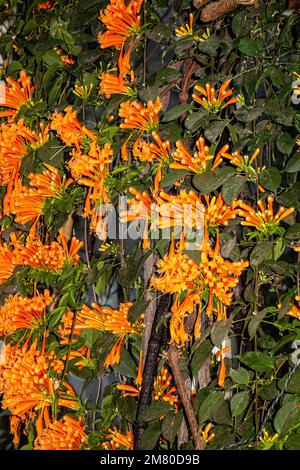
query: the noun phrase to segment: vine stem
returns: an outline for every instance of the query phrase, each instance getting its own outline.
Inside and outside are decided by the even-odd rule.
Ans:
[[[196,450],[204,450],[203,441],[201,435],[199,431],[196,417],[190,398],[187,393],[185,385],[185,381],[181,373],[179,363],[180,358],[178,350],[176,346],[171,345],[168,352],[168,361],[170,365],[176,384],[184,409],[191,432]]]

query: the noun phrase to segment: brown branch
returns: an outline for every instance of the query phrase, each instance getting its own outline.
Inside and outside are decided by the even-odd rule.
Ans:
[[[141,347],[142,351],[143,370],[147,354],[148,345],[156,310],[156,301],[151,291],[147,289],[144,296],[145,300],[151,301],[144,313],[144,322],[145,326],[142,337],[142,343]],[[144,264],[144,282],[146,286],[147,286],[151,277],[152,276],[157,259],[157,255],[151,254],[146,260]]]
[[[182,402],[192,436],[194,441],[195,449],[200,450],[204,450],[202,438],[200,433],[198,429],[198,425],[195,413],[191,402],[186,390],[185,386],[185,382],[180,370],[179,364],[179,360],[180,360],[178,351],[177,346],[171,345],[168,352],[168,360],[176,383],[180,398]]]
[[[157,327],[160,321],[167,312],[168,310],[170,297],[167,295],[163,295],[160,300],[152,326],[152,330],[150,336],[147,350],[147,354],[144,366],[141,390],[139,396],[137,410],[136,421],[134,427],[135,449],[139,449],[139,443],[144,430],[147,425],[140,420],[140,414],[146,407],[150,405],[152,398],[154,379],[157,368],[157,360],[159,356],[161,345],[164,339],[165,325],[162,325],[157,331]]]
[[[300,0],[289,0],[289,1],[288,5],[289,9],[295,9],[299,14],[300,12]]]
[[[229,13],[241,5],[253,5],[258,0],[220,0],[209,3],[203,10],[201,14],[201,21],[206,22],[214,21],[220,17],[225,15]]]
[[[199,8],[204,5],[208,3],[209,2],[211,1],[209,0],[194,0],[193,3],[193,4],[195,8]]]
[[[183,76],[181,90],[179,95],[179,99],[181,104],[186,104],[188,103],[189,95],[189,89],[191,76],[192,76],[198,66],[196,62],[192,59],[187,59],[184,61],[183,70]]]

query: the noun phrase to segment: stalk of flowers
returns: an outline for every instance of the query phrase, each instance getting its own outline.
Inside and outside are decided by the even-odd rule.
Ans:
[[[222,161],[222,157],[229,156],[228,152],[229,146],[227,145],[223,146],[218,152],[215,156],[211,153],[209,146],[205,145],[205,140],[202,136],[196,141],[196,146],[198,150],[192,155],[181,141],[176,141],[176,150],[172,154],[174,161],[170,164],[170,168],[175,169],[185,170],[196,174],[200,174],[206,171],[210,160],[214,160],[211,165],[211,169],[214,170],[219,166]]]
[[[192,96],[194,101],[198,103],[208,111],[213,112],[217,112],[222,110],[226,107],[237,102],[237,98],[235,97],[230,98],[233,93],[233,89],[227,89],[231,82],[231,79],[226,81],[220,86],[219,91],[216,92],[215,88],[208,83],[206,84],[204,88],[199,85],[195,85],[195,89],[200,95],[195,92]]]
[[[238,215],[246,220],[241,221],[242,225],[246,226],[255,227],[257,231],[266,236],[274,233],[275,232],[280,222],[294,212],[294,208],[285,208],[281,206],[278,210],[276,214],[274,214],[274,199],[271,195],[267,199],[267,207],[262,200],[258,200],[257,205],[260,210],[257,211],[243,201],[238,201],[239,210]]]
[[[71,264],[76,265],[81,261],[78,253],[83,244],[84,243],[73,237],[69,245],[66,238],[61,228],[57,241],[53,241],[48,245],[44,245],[41,240],[33,236],[27,239],[24,245],[18,240],[14,241],[14,261],[15,265],[24,266],[28,266],[39,271],[59,273],[65,268],[66,264]]]
[[[34,450],[80,450],[87,447],[88,436],[85,431],[85,427],[80,417],[78,420],[70,416],[66,415],[60,420],[56,420],[48,424],[34,442]]]
[[[10,249],[9,244],[5,243],[0,246],[0,285],[7,281],[13,274],[16,266],[15,260],[15,256],[14,251]]]
[[[186,24],[179,27],[175,29],[175,33],[176,37],[181,38],[185,38],[189,37],[195,41],[204,42],[210,37],[210,32],[208,28],[207,27],[206,32],[200,35],[194,31],[193,24],[194,26],[194,16],[191,12],[189,15],[189,22]]]
[[[23,119],[19,119],[16,123],[11,122],[2,124],[0,134],[0,167],[1,183],[6,185],[11,181],[14,176],[18,174],[23,157],[28,155],[30,150],[44,144],[48,139],[48,126],[45,127],[41,122],[40,127],[40,132],[38,133],[24,125]]]
[[[156,401],[162,401],[169,402],[171,406],[176,406],[178,403],[178,398],[177,391],[176,387],[172,384],[173,377],[166,368],[162,367],[159,373],[156,377],[154,381],[152,399]],[[135,397],[140,395],[141,384],[137,384],[136,388],[127,384],[118,384],[116,388],[122,391],[124,397],[129,396]]]
[[[46,198],[50,198],[59,199],[63,197],[63,193],[70,185],[73,181],[72,177],[66,180],[65,176],[61,177],[58,169],[48,164],[44,163],[44,165],[47,169],[42,174],[32,173],[28,175],[31,187],[23,186],[19,179],[15,183],[14,190],[12,191],[10,205],[10,212],[16,216],[16,222],[24,224],[28,222],[36,222],[39,217],[43,215]]]
[[[150,243],[148,234],[149,226],[148,227],[151,217],[151,210],[152,200],[149,194],[145,191],[141,193],[133,187],[129,188],[129,192],[135,196],[134,198],[128,200],[129,209],[126,211],[120,211],[120,223],[130,222],[136,220],[141,220],[143,224],[143,230],[142,237],[143,241],[142,246],[144,250],[148,249],[150,247]]]
[[[156,198],[156,202],[157,204],[155,208],[158,215],[158,220],[153,221],[153,226],[156,223],[161,230],[173,227],[181,227],[185,230],[187,228],[191,229],[195,228],[199,229],[203,227],[204,213],[204,207],[201,198],[193,191],[187,191],[183,190],[177,195],[170,195],[161,189]]]
[[[67,344],[69,340],[72,330],[75,337],[79,337],[81,331],[88,329],[96,329],[105,332],[109,332],[116,336],[116,342],[107,356],[104,365],[107,367],[119,363],[121,356],[121,347],[127,335],[139,335],[141,326],[142,326],[139,321],[132,325],[128,319],[128,313],[133,303],[127,302],[129,303],[121,303],[118,310],[107,307],[102,307],[94,303],[93,303],[91,308],[86,305],[84,305],[81,311],[76,314],[75,324],[74,321],[74,312],[68,311],[63,315],[61,325],[58,330],[61,337],[61,342]]]
[[[7,117],[13,119],[17,115],[20,110],[21,106],[32,106],[32,95],[34,90],[34,86],[31,86],[31,78],[27,76],[26,71],[22,70],[18,79],[14,81],[11,77],[6,78],[6,84],[0,82],[0,106],[8,109],[4,111],[0,111],[0,117]]]
[[[228,225],[229,220],[233,220],[238,214],[238,210],[236,207],[236,201],[233,201],[231,207],[224,203],[221,191],[216,198],[214,195],[210,200],[209,195],[205,195],[204,197],[206,204],[204,211],[205,221],[208,226],[212,227],[216,227],[220,225]]]
[[[139,33],[141,20],[139,15],[143,0],[130,0],[127,6],[124,0],[110,0],[110,4],[103,10],[100,13],[99,20],[106,26],[107,31],[98,34],[98,41],[102,48],[115,47],[120,50],[124,45],[127,39]]]
[[[52,298],[49,291],[47,289],[42,293],[36,292],[34,297],[24,297],[18,294],[10,295],[6,298],[5,303],[0,308],[0,336],[6,335],[10,335],[17,331],[18,329],[23,328],[33,331],[41,326],[46,313],[46,308],[50,305]]]
[[[55,131],[60,138],[65,144],[67,146],[75,146],[78,151],[80,151],[80,147],[83,143],[85,139],[90,139],[92,142],[96,140],[96,135],[91,131],[84,126],[81,125],[72,106],[65,107],[65,114],[54,112],[50,118],[51,121],[50,128]]]
[[[66,390],[66,392],[61,389],[56,390],[55,378],[49,376],[49,363],[45,354],[37,349],[37,345],[35,341],[29,348],[25,344],[21,349],[13,348],[6,353],[5,362],[2,366],[0,372],[0,390],[3,395],[2,406],[10,410],[12,414],[19,417],[23,420],[29,417],[32,419],[34,415],[37,419],[36,423],[38,434],[42,432],[43,421],[47,422],[49,419],[49,408],[53,406],[56,399],[55,396],[57,393],[57,405],[77,410],[79,405],[78,400],[71,386],[67,383],[61,384]]]
[[[109,196],[105,187],[105,180],[109,173],[109,166],[112,161],[113,153],[110,143],[106,143],[102,148],[94,142],[91,142],[89,150],[87,154],[80,152],[73,151],[71,160],[68,163],[68,167],[73,177],[77,183],[88,188],[88,190],[85,201],[84,217],[92,216],[91,217],[90,229],[96,231],[101,221],[101,216],[100,205],[110,202]]]
[[[104,438],[108,441],[103,443],[103,448],[106,450],[133,450],[134,448],[134,436],[132,432],[128,430],[127,429],[126,434],[121,434],[123,433],[118,432],[117,428],[111,429],[111,427],[108,431],[108,434]]]
[[[131,70],[130,60],[132,48],[132,44],[131,43],[127,51],[122,47],[118,60],[117,67],[113,68],[108,72],[104,72],[100,74],[99,94],[103,94],[106,98],[110,98],[114,94],[119,94],[127,96],[132,98],[135,93],[133,89],[129,86],[134,80],[134,73],[132,69]],[[110,73],[112,72],[117,72],[117,74]]]
[[[150,133],[157,130],[159,122],[159,113],[163,106],[158,96],[155,102],[149,101],[144,105],[136,100],[132,101],[128,101],[121,103],[119,111],[119,116],[125,120],[120,124],[120,128],[138,130],[141,132],[135,142],[136,144],[144,133]],[[127,160],[127,144],[133,134],[130,134],[122,147],[121,153],[124,160]]]

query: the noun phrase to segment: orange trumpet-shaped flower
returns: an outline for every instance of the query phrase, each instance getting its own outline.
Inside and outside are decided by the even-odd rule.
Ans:
[[[156,224],[162,230],[172,227],[182,227],[185,232],[185,228],[192,229],[196,228],[200,230],[203,226],[204,218],[204,207],[201,200],[194,191],[188,191],[183,190],[177,195],[170,195],[161,190],[156,197],[156,204],[155,208],[159,218],[152,221],[152,228],[156,228]]]
[[[184,170],[188,171],[193,173],[200,174],[206,171],[208,162],[214,159],[211,169],[214,170],[219,166],[222,161],[222,156],[228,156],[228,145],[223,146],[220,150],[215,156],[210,153],[210,148],[205,144],[205,140],[202,136],[196,141],[196,146],[198,150],[192,156],[181,141],[176,141],[176,151],[172,153],[172,155],[174,162],[170,164],[170,168]]]
[[[216,358],[220,358],[220,365],[218,377],[218,383],[219,387],[224,388],[225,381],[226,375],[226,370],[225,361],[224,357],[225,353],[229,351],[231,347],[229,346],[219,350],[216,354]]]
[[[132,153],[135,158],[142,162],[148,162],[150,163],[154,161],[162,162],[166,162],[169,160],[170,142],[169,140],[163,142],[159,134],[153,130],[151,134],[154,140],[150,142],[141,139],[136,141],[133,146]]]
[[[293,304],[291,307],[291,308],[287,313],[287,315],[291,316],[297,319],[298,320],[300,320],[300,309],[297,305]],[[300,296],[296,296],[295,300],[299,302],[300,304]]]
[[[124,0],[110,0],[110,3],[105,10],[100,12],[100,16],[99,18],[106,27],[107,31],[98,35],[98,40],[102,48],[106,48],[114,46],[118,49],[121,49],[127,39],[131,36],[137,33],[140,27],[140,18],[139,14],[143,1],[144,0],[130,0],[127,6]]]
[[[32,330],[40,326],[43,320],[43,318],[46,312],[46,308],[50,305],[52,298],[48,290],[45,290],[43,294],[37,293],[33,298],[23,297],[19,294],[13,295],[9,295],[6,299],[5,303],[0,308],[0,336],[5,335],[10,335],[20,328],[26,328]]]
[[[64,416],[61,420],[57,420],[49,424],[36,439],[34,445],[34,450],[79,450],[84,448],[87,444],[88,437],[84,430],[84,426],[81,419],[77,420],[69,416]]]
[[[28,349],[26,345],[19,349],[14,348],[6,354],[5,362],[0,371],[0,391],[3,395],[2,406],[10,410],[12,414],[18,416],[22,419],[28,417],[30,412],[35,412],[39,413],[39,420],[45,416],[45,410],[54,404],[55,396],[54,378],[48,375],[49,367],[49,363],[46,356],[38,350],[35,343]],[[64,384],[67,390],[67,393],[62,390],[58,391],[58,406],[64,406],[73,409],[78,409],[78,403],[77,398],[72,389],[68,384]]]
[[[122,47],[118,61],[118,67],[111,70],[111,71],[117,71],[117,75],[107,72],[102,73],[99,77],[101,81],[99,87],[99,93],[104,95],[106,98],[110,98],[111,95],[116,94],[126,95],[133,98],[134,93],[133,89],[129,85],[134,79],[134,73],[135,72],[131,71],[130,60],[131,50],[132,46],[131,45],[125,53]]]
[[[120,127],[126,129],[138,129],[144,132],[149,132],[156,131],[159,122],[158,117],[160,111],[163,107],[159,97],[157,97],[155,102],[149,101],[146,106],[141,103],[137,101],[128,101],[121,103],[119,111],[119,116],[124,119],[124,122],[120,124]]]
[[[7,85],[0,83],[0,107],[4,107],[8,110],[0,112],[0,117],[9,117],[11,118],[15,116],[23,105],[33,105],[31,100],[34,88],[31,84],[31,78],[26,75],[26,71],[20,71],[20,76],[16,81],[9,77],[6,80]]]
[[[167,369],[163,367],[159,373],[156,377],[154,381],[152,399],[158,401],[164,401],[169,402],[172,406],[178,402],[178,398],[177,391],[176,387],[172,385],[173,376],[168,373]],[[116,386],[117,389],[122,391],[124,397],[129,396],[135,397],[140,395],[141,384],[137,384],[137,388],[126,384],[120,384]],[[136,384],[138,381],[136,379]]]
[[[132,432],[128,430],[125,435],[118,432],[116,428],[114,429],[110,429],[108,430],[109,434],[108,434],[104,437],[109,441],[103,443],[103,448],[106,450],[133,450],[134,446],[134,437]]]
[[[148,193],[146,192],[141,193],[134,188],[129,188],[130,193],[134,195],[136,198],[128,200],[129,210],[120,212],[120,219],[121,223],[130,222],[134,220],[141,220],[143,224],[143,231],[142,235],[143,245],[143,249],[148,249],[150,246],[148,231],[149,230],[148,223],[150,219],[151,213],[151,208],[152,200]]]
[[[211,433],[211,431],[214,425],[212,423],[208,423],[204,428],[202,428],[201,432],[201,436],[203,441],[205,445],[211,441],[215,436],[215,434],[213,433]]]
[[[54,241],[47,245],[43,244],[40,239],[33,237],[28,238],[24,246],[18,241],[14,242],[15,247],[14,252],[15,257],[14,261],[16,265],[27,266],[38,270],[47,272],[51,271],[57,273],[61,272],[67,263],[72,264],[78,264],[80,260],[78,253],[83,244],[84,243],[73,237],[69,246],[66,239],[61,229],[58,241]]]
[[[206,84],[205,89],[198,85],[195,86],[195,90],[201,95],[195,93],[192,95],[193,99],[208,111],[216,112],[223,109],[228,106],[237,102],[237,98],[231,97],[233,93],[233,89],[227,89],[232,80],[228,80],[222,84],[219,90],[216,95],[216,91],[210,84]],[[230,98],[228,101],[227,98]]]
[[[238,209],[231,207],[224,203],[221,192],[217,197],[213,196],[210,200],[208,195],[205,195],[205,200],[207,205],[204,211],[205,216],[205,220],[208,226],[216,227],[221,224],[223,225],[227,225],[229,221],[235,218],[238,214]]]
[[[37,6],[38,11],[41,11],[51,9],[55,5],[55,1],[51,0],[49,0],[47,1],[39,2]]]
[[[16,266],[15,259],[15,255],[13,251],[9,248],[8,244],[4,243],[0,248],[0,285],[7,281],[13,274]]]
[[[267,199],[267,207],[261,199],[257,203],[260,210],[256,212],[252,207],[242,201],[238,201],[239,211],[239,216],[243,217],[245,220],[241,222],[242,225],[254,227],[259,232],[265,235],[273,234],[281,220],[287,217],[294,212],[294,208],[285,208],[281,206],[278,210],[276,214],[274,214],[274,199],[271,195]]]
[[[16,222],[22,223],[24,224],[31,221],[34,221],[43,214],[45,201],[47,197],[59,199],[63,196],[63,191],[74,181],[70,178],[66,181],[60,175],[59,171],[54,167],[48,164],[43,165],[48,169],[41,174],[31,173],[28,176],[31,188],[22,185],[19,179],[16,183],[11,195],[10,207],[9,209],[12,214],[16,215]]]
[[[75,145],[76,149],[80,151],[80,146],[83,142],[85,137],[87,137],[93,141],[95,141],[96,137],[94,133],[86,128],[87,127],[81,125],[72,106],[65,107],[65,113],[64,115],[55,111],[50,118],[51,120],[51,129],[57,132],[58,135],[65,144],[65,145],[70,146]]]
[[[91,308],[85,305],[80,312],[77,312],[75,320],[74,319],[74,312],[68,311],[62,316],[62,326],[58,329],[62,339],[61,344],[68,344],[74,320],[73,333],[77,338],[82,330],[91,329],[96,329],[105,332],[109,332],[117,336],[116,342],[106,358],[104,366],[108,367],[120,362],[121,347],[124,339],[127,334],[134,335],[139,335],[139,323],[131,324],[128,319],[128,312],[132,305],[131,303],[121,303],[119,309],[114,309],[107,307],[102,307],[94,303],[93,303]]]

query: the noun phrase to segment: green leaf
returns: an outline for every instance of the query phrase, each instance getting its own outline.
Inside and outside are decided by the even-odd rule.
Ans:
[[[249,402],[249,395],[247,391],[243,391],[239,393],[235,394],[231,400],[230,405],[231,413],[232,417],[235,417],[243,414]]]
[[[161,428],[163,437],[167,440],[168,440],[171,446],[172,446],[176,437],[178,431],[181,425],[183,418],[183,412],[181,411],[178,413],[171,413],[169,414],[163,419]]]
[[[198,371],[203,365],[205,362],[210,356],[213,347],[212,343],[208,340],[204,340],[206,341],[202,341],[195,351],[192,358],[191,365],[191,369],[193,376],[196,376]]]
[[[247,179],[246,178],[239,175],[236,175],[229,179],[223,184],[222,189],[222,193],[223,199],[226,204],[231,205],[232,201],[237,198],[242,191],[247,181]]]
[[[245,369],[241,367],[236,368],[238,369],[230,369],[230,376],[235,383],[239,385],[248,385],[251,379],[249,372]]]
[[[261,322],[265,317],[267,314],[267,312],[266,311],[262,311],[253,316],[248,325],[248,331],[251,339],[254,337]]]
[[[225,120],[217,120],[219,121],[214,121],[209,124],[204,133],[205,136],[210,142],[215,143],[220,139],[223,132],[227,124]]]
[[[56,140],[49,140],[42,146],[37,149],[36,154],[37,156],[42,162],[47,163],[51,165],[56,167],[60,167],[62,163],[64,155],[63,147],[59,141],[55,139]]]
[[[159,85],[160,86],[165,83],[170,83],[176,80],[181,77],[182,73],[173,68],[165,68],[161,70],[156,74],[155,83],[155,85]]]
[[[193,178],[193,185],[200,191],[205,194],[207,194],[217,189],[229,179],[235,172],[234,168],[228,167],[224,167],[214,171],[208,171],[199,175],[195,175]]]
[[[208,420],[212,420],[213,416],[216,411],[223,403],[225,396],[225,392],[219,391],[213,391],[209,396],[204,399],[199,408],[198,415],[198,420],[200,425],[201,422],[201,424]]]
[[[68,22],[64,21],[60,17],[58,18],[54,18],[51,20],[50,27],[49,32],[50,30],[50,35],[55,39],[57,39],[62,42],[66,44],[70,45],[74,44],[75,41],[73,36],[69,33],[67,29],[68,27]]]
[[[259,55],[263,52],[263,45],[261,41],[252,39],[248,37],[246,38],[241,38],[241,39],[238,44],[238,49],[244,54],[251,57],[255,57]]]
[[[220,348],[222,341],[228,336],[231,326],[232,322],[233,321],[229,319],[227,320],[222,320],[215,322],[212,328],[211,335],[211,339],[214,345],[219,346]]]
[[[139,421],[144,422],[150,422],[161,418],[167,414],[171,409],[171,405],[167,402],[157,401],[153,401],[147,408],[143,409],[139,416]]]
[[[121,358],[120,363],[114,366],[114,370],[115,372],[125,376],[134,378],[136,375],[137,369],[134,361],[129,352],[124,348],[122,348]]]
[[[289,240],[300,240],[300,223],[295,223],[287,229],[285,236],[286,239]]]
[[[49,51],[46,51],[43,57],[44,62],[49,66],[51,66],[56,65],[58,68],[58,66],[62,66],[62,61],[59,55],[56,51],[51,50],[47,50]],[[46,81],[43,82],[47,83]]]
[[[277,168],[273,167],[269,167],[260,174],[259,179],[259,183],[266,189],[273,192],[276,192],[279,187],[281,183],[281,174],[279,170]]]
[[[133,323],[139,319],[139,318],[145,311],[150,304],[151,302],[151,300],[140,299],[141,300],[136,301],[131,307],[128,313],[128,320],[132,323]]]
[[[131,422],[134,422],[136,418],[136,413],[137,403],[135,399],[131,396],[124,397],[122,395],[118,400],[118,409],[122,417]]]
[[[300,450],[300,433],[295,433],[297,434],[292,434],[284,444],[285,449],[288,450]]]
[[[273,424],[276,431],[278,434],[284,433],[291,427],[298,422],[300,415],[300,410],[296,403],[287,403],[279,409],[275,416]]]
[[[234,15],[231,25],[233,31],[235,35],[235,36],[239,37],[244,35],[248,33],[250,30],[250,22],[249,22],[244,10],[240,11]]]
[[[275,367],[275,363],[274,359],[267,354],[262,352],[249,351],[247,352],[240,354],[242,355],[237,356],[241,362],[250,368],[258,372],[267,372]]]
[[[252,267],[256,267],[262,264],[265,260],[273,258],[272,257],[273,245],[271,241],[260,241],[256,246],[251,253],[250,258],[250,264]]]
[[[188,115],[185,120],[184,123],[186,128],[191,131],[193,132],[203,125],[203,119],[205,115],[205,113],[200,111],[198,112],[193,112],[189,114]]]
[[[140,450],[151,450],[155,448],[159,438],[161,434],[161,425],[160,421],[156,421],[153,423],[151,423],[143,433],[140,442],[139,446]]]
[[[181,104],[176,106],[175,106],[165,113],[162,119],[162,122],[169,122],[175,120],[188,111],[192,109],[193,105],[191,104]]]
[[[286,132],[282,132],[277,138],[276,141],[276,145],[279,151],[284,154],[289,156],[292,151],[295,144],[294,145],[294,140],[291,136],[291,135]]]
[[[289,173],[294,173],[300,171],[300,153],[297,153],[289,160],[285,168],[285,171]]]

